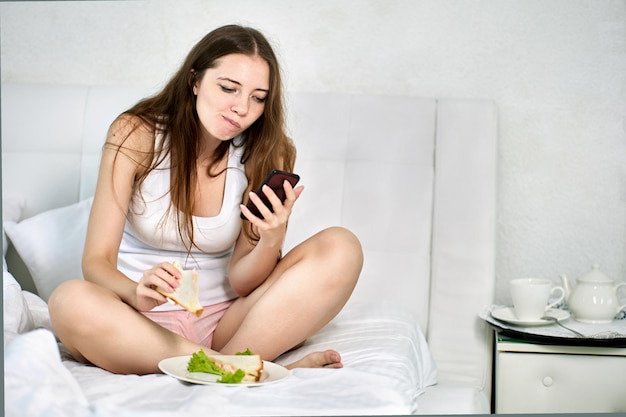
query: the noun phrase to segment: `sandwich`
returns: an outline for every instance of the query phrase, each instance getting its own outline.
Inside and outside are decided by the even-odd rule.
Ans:
[[[189,360],[187,368],[188,372],[201,372],[213,374],[220,376],[217,382],[226,383],[249,383],[258,382],[261,377],[263,369],[263,362],[260,356],[253,354],[248,350],[242,353],[238,353],[234,355],[207,355],[204,351],[200,350],[192,355]]]
[[[181,272],[182,276],[178,281],[179,285],[174,291],[170,293],[158,288],[157,291],[177,304],[199,317],[203,314],[203,308],[200,304],[198,290],[198,276],[196,270],[183,270],[178,262],[173,262],[173,265]]]

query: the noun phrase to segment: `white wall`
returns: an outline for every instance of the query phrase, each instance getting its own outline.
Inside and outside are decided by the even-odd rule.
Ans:
[[[282,61],[287,89],[294,91],[335,91],[404,94],[432,97],[490,98],[498,103],[500,120],[497,251],[498,301],[506,302],[508,279],[536,274],[556,280],[561,272],[577,277],[597,261],[612,278],[626,281],[626,0],[312,0],[308,1],[266,0],[166,0],[162,1],[34,2],[0,3],[2,81],[102,84],[141,84],[156,89],[174,71],[191,46],[208,31],[225,23],[242,23],[260,28],[273,42]]]

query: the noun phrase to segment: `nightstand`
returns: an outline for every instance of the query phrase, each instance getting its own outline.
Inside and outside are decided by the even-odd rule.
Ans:
[[[595,347],[575,345],[544,344],[513,339],[496,333],[495,344],[494,385],[495,413],[502,413],[626,412],[626,347]]]

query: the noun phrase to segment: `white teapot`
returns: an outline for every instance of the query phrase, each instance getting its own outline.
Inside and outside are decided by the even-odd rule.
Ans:
[[[619,288],[626,285],[626,281],[615,285],[614,281],[601,272],[598,265],[594,264],[591,271],[582,276],[577,279],[577,284],[572,290],[566,275],[561,275],[562,285],[565,290],[565,298],[566,302],[577,321],[589,323],[609,323],[622,310],[626,308],[626,304],[619,306],[618,292]]]

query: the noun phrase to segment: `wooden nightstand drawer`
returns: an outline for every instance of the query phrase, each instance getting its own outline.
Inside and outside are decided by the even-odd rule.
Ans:
[[[496,357],[496,375],[495,404],[497,413],[602,412],[626,412],[626,356],[605,354],[545,353],[515,352],[498,350]],[[531,345],[526,345],[524,350],[532,350]]]

